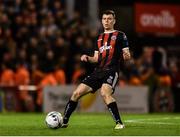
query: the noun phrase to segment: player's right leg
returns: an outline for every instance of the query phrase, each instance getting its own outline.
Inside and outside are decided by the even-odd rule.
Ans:
[[[62,127],[65,128],[68,126],[68,122],[71,115],[73,113],[77,106],[78,102],[79,99],[83,96],[91,92],[92,90],[92,88],[85,84],[81,83],[74,91],[70,99],[65,108],[64,114]]]
[[[112,96],[113,90],[111,85],[104,83],[101,88],[101,91],[100,91],[102,98],[103,96],[104,101],[106,104],[108,108],[108,109],[110,112],[113,118],[116,123],[116,125],[114,129],[121,129],[125,128],[124,124],[122,122],[118,109],[116,101]]]

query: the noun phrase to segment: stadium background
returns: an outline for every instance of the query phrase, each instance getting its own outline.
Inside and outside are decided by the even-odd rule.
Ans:
[[[106,9],[111,9],[115,11],[117,20],[116,29],[120,30],[125,32],[128,38],[133,57],[132,64],[125,64],[121,71],[120,80],[118,84],[119,87],[132,86],[147,86],[149,93],[149,112],[180,112],[179,100],[180,94],[180,63],[179,59],[180,55],[180,42],[179,38],[180,34],[180,17],[178,14],[180,10],[180,2],[168,0],[163,1],[159,0],[152,0],[148,2],[127,0],[126,1],[108,0],[41,0],[1,0],[0,3],[0,68],[0,112],[41,112],[43,103],[43,88],[49,85],[53,86],[62,85],[78,84],[82,78],[93,70],[93,65],[86,63],[81,63],[79,59],[81,54],[92,54],[93,46],[97,34],[102,31],[99,19],[102,11]],[[148,14],[152,24],[149,26],[143,26],[139,20],[140,14]],[[36,87],[22,89],[18,88],[22,85],[32,85]],[[164,17],[162,11],[165,11],[167,16]]]

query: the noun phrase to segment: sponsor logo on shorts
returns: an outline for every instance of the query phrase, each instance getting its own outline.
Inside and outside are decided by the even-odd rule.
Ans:
[[[108,83],[111,84],[112,84],[113,80],[113,76],[109,76],[109,78],[107,80]]]

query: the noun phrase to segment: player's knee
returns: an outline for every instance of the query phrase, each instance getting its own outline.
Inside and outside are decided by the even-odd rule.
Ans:
[[[77,101],[79,97],[79,96],[78,92],[74,91],[71,98],[73,101]]]
[[[81,92],[82,93],[80,90],[76,90],[73,92],[72,98],[73,99],[71,100],[78,101],[81,96]]]
[[[107,94],[103,92],[101,92],[101,95],[104,100],[107,100],[110,96]]]
[[[108,104],[115,101],[115,100],[111,95],[107,94],[101,93],[101,95],[105,103]]]

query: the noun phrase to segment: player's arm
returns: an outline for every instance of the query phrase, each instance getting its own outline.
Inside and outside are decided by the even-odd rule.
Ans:
[[[119,35],[119,42],[121,46],[122,50],[122,53],[124,61],[126,61],[126,62],[130,60],[131,58],[131,54],[130,53],[128,41],[126,36],[125,33],[119,33],[122,35]]]
[[[85,54],[81,56],[81,61],[93,63],[97,63],[98,61],[98,51],[94,51],[94,56],[90,57],[92,56],[85,55]]]

